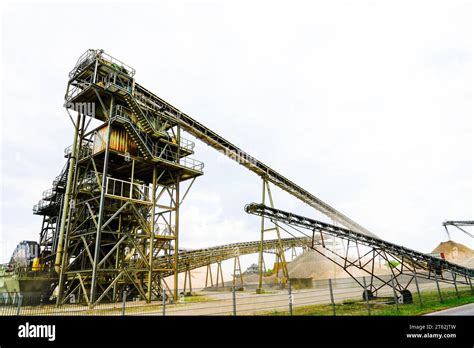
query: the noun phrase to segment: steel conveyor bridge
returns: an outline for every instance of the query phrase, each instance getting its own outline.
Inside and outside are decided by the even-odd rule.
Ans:
[[[474,269],[464,267],[433,256],[422,253],[411,249],[354,231],[295,214],[256,203],[252,203],[245,206],[245,212],[266,218],[277,224],[284,224],[292,228],[292,232],[280,226],[284,230],[294,236],[294,232],[303,234],[309,241],[308,247],[327,257],[342,268],[363,287],[368,288],[355,278],[351,272],[355,268],[365,271],[370,277],[370,283],[368,289],[371,297],[383,286],[392,286],[392,284],[377,277],[374,273],[375,258],[380,255],[388,264],[394,259],[399,262],[399,267],[392,267],[392,274],[395,285],[394,289],[404,296],[411,281],[407,284],[401,284],[397,278],[402,274],[412,274],[416,282],[416,277],[457,284],[458,283],[472,286],[472,279],[474,275]],[[325,248],[324,239],[325,235],[339,238],[347,242],[347,247],[342,255],[331,249],[325,249],[332,253],[332,258],[320,251],[316,246]],[[355,260],[349,256],[348,251],[351,242],[356,247],[358,256]],[[360,245],[368,247],[369,251],[361,255],[359,248]],[[374,278],[380,280],[383,284],[378,288],[373,285]],[[306,234],[297,228],[309,230],[312,234]],[[315,236],[321,237],[315,240]]]
[[[346,227],[374,237],[374,234],[298,185],[244,151],[224,138],[162,99],[135,81],[135,70],[119,61],[109,56],[102,50],[96,50],[90,49],[82,55],[69,75],[72,80],[74,76],[79,76],[82,72],[94,67],[97,61],[121,63],[122,78],[129,77],[130,81],[123,80],[119,83],[115,77],[112,81],[107,81],[107,85],[119,90],[129,107],[137,117],[143,128],[149,131],[154,130],[158,132],[163,131],[155,128],[154,121],[157,117],[164,120],[168,119],[172,123],[177,124],[184,130],[203,142],[229,157],[238,163],[270,182],[339,223]],[[85,85],[90,85],[90,82],[82,83],[74,86],[74,89],[83,89]],[[73,97],[66,95],[66,100],[71,101]]]
[[[147,107],[155,112],[159,112],[166,117],[171,117],[174,122],[178,122],[183,129],[210,146],[234,160],[256,174],[265,178],[275,185],[339,223],[346,227],[367,235],[376,236],[354,221],[287,178],[247,153],[221,136],[211,130],[188,115],[184,113],[146,89],[136,82],[132,94],[140,107]]]
[[[185,251],[180,250],[178,258],[178,272],[183,272],[195,269],[219,262],[242,255],[251,254],[259,252],[261,241],[253,241],[247,242],[235,243],[212,247]],[[292,247],[306,247],[310,242],[309,238],[303,237],[298,238],[289,238],[281,239],[282,244],[284,249],[288,249]],[[265,240],[263,244],[263,250],[268,251],[277,250],[279,241],[276,238],[271,240]],[[166,260],[164,257],[158,257],[155,261],[155,267],[164,267]],[[170,271],[163,274],[166,276],[172,275],[174,272]]]

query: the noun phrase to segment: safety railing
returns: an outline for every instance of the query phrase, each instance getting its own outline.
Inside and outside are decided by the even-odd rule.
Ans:
[[[49,189],[44,191],[43,192],[42,196],[43,200],[51,200],[53,197],[54,193],[52,188]]]
[[[134,183],[127,181],[110,177],[107,177],[105,191],[108,196],[130,199],[152,203],[151,190],[149,185],[144,184]]]
[[[102,180],[102,174],[100,173],[96,174],[95,172],[91,171],[85,175],[78,178],[77,190],[80,192],[92,192],[99,189],[99,186]]]
[[[89,49],[80,56],[77,61],[76,64],[69,74],[69,78],[71,78],[76,75],[83,70],[92,63],[95,59],[98,52],[95,50]]]
[[[131,93],[132,87],[133,82],[131,78],[127,77],[126,78],[116,73],[111,73],[107,75],[97,75],[96,80],[97,85],[108,89],[112,86],[114,86],[127,92],[127,93]]]
[[[175,225],[163,223],[155,223],[154,233],[155,235],[166,236],[174,236],[175,234]]]
[[[121,105],[115,105],[113,108],[113,114],[114,116],[123,117],[134,123],[136,123],[136,118],[133,113],[130,109]],[[194,142],[181,136],[180,139],[180,147],[187,150],[192,151],[194,150],[195,144]],[[169,140],[173,143],[176,143],[176,140],[174,136],[170,135],[167,135],[171,138],[167,140]]]
[[[118,71],[132,77],[135,75],[135,69],[134,69],[128,65],[104,52],[103,50],[99,50],[89,49],[80,56],[76,63],[76,64],[69,74],[69,79],[76,75],[93,62],[94,62],[96,58],[99,58],[101,61],[106,63]]]
[[[56,187],[65,185],[66,181],[66,177],[65,173],[61,173],[63,174],[58,175],[53,182],[53,187],[56,188]]]
[[[202,171],[204,167],[204,163],[198,160],[196,160],[192,158],[186,157],[184,157],[180,159],[180,165],[184,166],[184,167],[202,172]]]
[[[38,213],[48,208],[53,207],[56,203],[55,201],[45,200],[40,200],[37,204],[33,206],[33,213],[37,214]]]
[[[89,76],[74,83],[76,84],[69,84],[68,86],[68,90],[65,98],[66,100],[65,106],[68,106],[68,102],[69,102],[76,97],[81,93],[87,88],[91,86],[93,81],[93,75]]]
[[[79,149],[78,160],[81,160],[86,158],[92,155],[93,151],[93,143],[91,142],[83,142],[81,147]]]
[[[98,53],[99,59],[107,63],[115,69],[120,72],[132,77],[135,75],[135,69],[121,61],[104,52],[105,51],[101,50]]]
[[[152,139],[146,132],[141,131],[133,121],[133,113],[127,108],[117,104],[113,109],[113,119],[125,122],[131,127],[131,129],[140,140],[151,156],[162,159],[169,162],[176,163],[187,168],[195,170],[202,171],[204,164],[203,162],[187,157],[183,157],[178,160],[178,155],[176,151],[166,146],[162,147],[158,146],[157,142]],[[189,146],[194,146],[191,141],[185,140],[184,145]]]
[[[150,108],[156,112],[161,113],[162,109],[163,109],[161,105],[159,105],[156,103],[150,98],[139,92],[135,91],[132,96],[136,99],[135,100],[141,103],[145,106]]]
[[[112,115],[113,120],[117,120],[122,122],[126,122],[131,127],[133,132],[139,137],[142,143],[147,149],[151,156],[152,152],[153,154],[153,150],[156,145],[152,138],[148,134],[148,133],[143,131],[139,129],[136,123],[136,119],[134,115],[131,110],[127,108],[120,105],[115,105],[112,110]]]
[[[192,141],[185,138],[181,136],[180,137],[180,147],[188,150],[193,151],[194,147],[195,147],[195,143]]]

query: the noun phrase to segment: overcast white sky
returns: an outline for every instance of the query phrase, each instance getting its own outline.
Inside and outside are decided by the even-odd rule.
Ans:
[[[89,48],[100,48],[135,68],[137,81],[383,238],[425,252],[430,252],[439,242],[448,239],[440,223],[447,219],[473,219],[472,32],[473,7],[469,1],[240,1],[158,1],[154,4],[134,2],[84,2],[67,6],[62,2],[2,3],[1,153],[0,262],[7,262],[18,241],[38,239],[42,217],[32,215],[32,208],[64,165],[63,151],[72,141],[72,126],[62,105],[69,72],[80,55]],[[261,183],[257,176],[199,142],[194,157],[205,162],[205,175],[199,178],[182,208],[181,246],[190,248],[259,239],[259,219],[244,213],[243,204],[260,199]],[[320,219],[326,218],[275,187],[275,206]],[[454,231],[454,240],[472,246],[472,240]],[[245,257],[245,265],[258,258]]]

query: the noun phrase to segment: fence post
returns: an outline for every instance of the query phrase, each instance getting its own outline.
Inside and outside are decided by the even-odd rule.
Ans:
[[[162,315],[165,316],[166,312],[166,291],[164,287],[162,289]]]
[[[397,311],[399,311],[398,300],[395,288],[394,278],[392,274],[391,285],[392,283],[392,285],[394,300],[396,307]]]
[[[414,273],[414,277],[417,291],[420,303],[420,307],[423,307],[423,304],[421,294],[419,287],[418,281],[417,279],[416,270]]]
[[[291,317],[293,314],[293,297],[292,293],[291,282],[288,282],[288,288],[289,304],[289,313]]]
[[[471,293],[473,293],[474,295],[474,289],[472,283],[470,275],[468,279],[469,279],[470,289],[471,287]]]
[[[368,315],[371,316],[371,311],[370,307],[368,291],[367,292],[366,280],[364,276],[363,278],[363,282],[365,295],[368,312]]]
[[[236,300],[235,286],[232,287],[232,292],[233,308],[233,315],[235,316],[237,315]]]
[[[328,279],[329,283],[330,296],[332,307],[333,312],[333,316],[336,316],[336,309],[334,300],[332,284],[332,280],[330,279]]]
[[[125,316],[126,302],[126,297],[127,291],[125,290],[123,291],[122,306],[122,316]]]
[[[18,299],[17,307],[17,311],[16,315],[19,316],[20,314],[21,308],[23,297],[23,295],[21,294],[19,294]]]
[[[442,304],[443,300],[443,299],[440,288],[436,272],[435,274],[435,280],[437,288],[438,293],[439,295],[440,301]]]

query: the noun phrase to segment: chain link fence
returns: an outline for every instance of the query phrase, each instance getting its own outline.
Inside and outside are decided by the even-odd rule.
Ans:
[[[261,295],[252,290],[240,291],[233,287],[201,289],[194,291],[190,297],[188,292],[181,290],[177,301],[158,299],[149,303],[142,301],[127,301],[124,295],[122,301],[114,303],[100,303],[91,308],[86,303],[76,303],[72,297],[68,302],[60,306],[55,305],[54,300],[35,296],[23,296],[19,294],[0,294],[0,316],[34,316],[63,315],[68,316],[85,315],[104,316],[149,315],[171,316],[180,315],[221,315],[225,316],[242,315],[396,315],[407,309],[436,308],[441,304],[456,300],[474,302],[474,292],[471,286],[448,283],[435,280],[418,279],[412,280],[407,288],[410,292],[411,298],[403,297],[390,286],[385,286],[377,292],[377,297],[368,296],[364,289],[352,278],[311,281],[310,285],[295,280],[284,287],[267,287]],[[367,290],[370,278],[357,278],[361,284],[366,284]],[[371,286],[377,288],[383,284],[380,280],[374,280]],[[406,285],[411,278],[407,276],[397,279]],[[390,277],[385,277],[384,282],[394,282]]]

